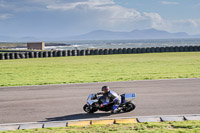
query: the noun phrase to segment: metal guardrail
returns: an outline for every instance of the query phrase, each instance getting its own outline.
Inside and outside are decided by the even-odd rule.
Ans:
[[[187,114],[185,115],[170,115],[152,116],[141,116],[118,118],[97,119],[89,119],[81,120],[63,121],[56,121],[38,122],[19,123],[7,124],[0,124],[0,131],[17,130],[29,129],[42,128],[57,127],[76,126],[84,126],[91,125],[108,124],[112,124],[129,123],[133,123],[152,122],[161,122],[172,121],[176,121],[195,120],[200,120],[200,114]]]

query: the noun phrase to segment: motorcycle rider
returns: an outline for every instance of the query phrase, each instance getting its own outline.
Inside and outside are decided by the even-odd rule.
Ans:
[[[103,86],[101,90],[103,91],[99,93],[96,94],[100,95],[98,94],[103,94],[107,99],[108,97],[109,101],[110,102],[106,101],[101,105],[99,106],[102,107],[109,104],[109,103],[113,102],[114,104],[112,108],[111,114],[112,113],[117,113],[118,112],[118,108],[121,103],[121,96],[119,95],[115,92],[111,90],[110,90],[109,86]]]

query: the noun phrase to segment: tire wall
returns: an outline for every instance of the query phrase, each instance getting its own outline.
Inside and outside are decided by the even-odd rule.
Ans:
[[[179,46],[181,47],[176,46],[174,47],[157,47],[139,48],[123,48],[105,49],[95,49],[77,50],[64,50],[46,51],[37,51],[19,52],[4,52],[0,51],[0,60],[16,59],[20,59],[37,58],[41,58],[53,57],[57,57],[76,56],[84,56],[95,55],[99,55],[118,54],[132,54],[149,53],[153,53],[172,52],[195,52],[200,51],[200,46]]]

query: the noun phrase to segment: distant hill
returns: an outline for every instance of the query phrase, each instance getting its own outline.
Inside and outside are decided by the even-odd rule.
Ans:
[[[98,30],[90,32],[89,33],[77,36],[74,36],[67,39],[80,40],[111,40],[132,39],[166,39],[183,38],[193,38],[196,36],[191,36],[184,32],[172,33],[165,31],[153,29],[149,29],[145,30],[134,30],[130,32],[118,32],[102,30]],[[198,37],[197,35],[196,37]]]
[[[196,35],[190,35],[184,32],[171,33],[166,31],[153,29],[148,29],[146,30],[134,30],[130,32],[121,32],[102,30],[98,30],[94,31],[84,34],[75,36],[67,37],[52,38],[48,37],[43,37],[39,38],[35,37],[20,37],[22,38],[4,36],[0,36],[0,42],[21,42],[40,41],[44,41],[48,42],[53,41],[58,41],[77,40],[120,40],[147,39],[169,39],[194,38],[200,38],[200,34]]]

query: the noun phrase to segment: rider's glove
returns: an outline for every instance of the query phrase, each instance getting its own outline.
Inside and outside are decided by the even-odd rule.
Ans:
[[[99,104],[99,108],[102,108],[104,105],[103,104]]]

